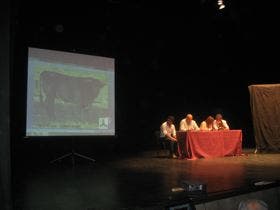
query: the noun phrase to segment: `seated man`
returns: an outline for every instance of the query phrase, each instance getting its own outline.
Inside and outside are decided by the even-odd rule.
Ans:
[[[224,120],[223,119],[223,118],[221,114],[217,114],[213,123],[213,126],[214,130],[229,130],[229,127],[226,121]]]
[[[200,124],[200,130],[205,131],[210,131],[214,130],[213,126],[214,118],[212,116],[208,116],[207,119]]]
[[[193,119],[193,116],[191,114],[187,114],[186,118],[181,120],[180,125],[180,126],[179,130],[182,131],[198,130],[199,130],[199,128],[197,124]]]
[[[172,116],[168,116],[167,121],[163,123],[162,124],[160,127],[160,138],[162,138],[162,140],[167,140],[170,144],[170,156],[174,158],[177,158],[175,151],[177,151],[177,146],[176,131],[175,127],[173,123],[174,123],[174,117]]]

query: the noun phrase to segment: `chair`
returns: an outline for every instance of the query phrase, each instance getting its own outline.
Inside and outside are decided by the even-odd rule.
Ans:
[[[156,130],[158,131],[155,131],[155,134],[156,144],[159,149],[167,150],[169,144],[168,140],[164,140],[163,138],[160,138],[160,131]]]

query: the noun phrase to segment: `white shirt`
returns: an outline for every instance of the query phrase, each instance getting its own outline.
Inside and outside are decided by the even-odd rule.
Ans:
[[[161,125],[160,130],[160,137],[165,137],[167,133],[168,134],[169,134],[173,136],[174,138],[176,135],[176,130],[174,124],[171,124],[171,126],[168,125],[167,122],[165,122]]]
[[[218,125],[216,120],[214,120],[213,125],[214,130],[219,130]],[[225,129],[229,129],[229,127],[226,121],[224,120],[222,120],[222,124]]]
[[[203,121],[200,125],[200,130],[207,131],[212,131],[214,129],[212,123],[208,128],[206,121]]]
[[[180,129],[178,130],[182,131],[195,130],[199,130],[199,128],[196,122],[193,120],[188,124],[186,120],[187,119],[183,119],[182,121],[181,119],[180,125]]]

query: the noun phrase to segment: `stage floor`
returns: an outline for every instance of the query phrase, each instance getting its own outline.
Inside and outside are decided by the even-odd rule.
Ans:
[[[280,154],[254,154],[252,150],[244,150],[244,156],[191,160],[185,160],[169,159],[165,157],[163,152],[148,151],[136,156],[113,157],[101,160],[97,160],[95,164],[82,160],[77,160],[73,169],[70,160],[65,160],[59,163],[28,167],[20,172],[18,168],[14,169],[14,193],[15,209],[20,210],[82,210],[105,209],[134,209],[137,207],[144,207],[163,206],[176,200],[178,194],[172,192],[172,188],[181,187],[181,182],[183,181],[203,183],[207,185],[207,197],[223,195],[227,193],[238,192],[249,188],[254,182],[262,180],[269,181],[279,180],[280,176]]]

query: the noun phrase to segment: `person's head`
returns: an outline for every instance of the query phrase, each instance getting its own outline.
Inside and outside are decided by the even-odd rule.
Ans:
[[[168,116],[167,119],[167,123],[168,125],[172,125],[174,122],[175,118],[172,116]]]
[[[212,116],[208,116],[206,120],[205,120],[207,125],[211,125],[213,123],[214,119]]]
[[[186,117],[186,122],[189,123],[193,120],[193,118],[192,114],[187,114]]]
[[[216,113],[215,119],[219,121],[223,119],[222,115],[219,113],[217,115]]]
[[[250,200],[241,201],[239,204],[238,210],[268,210],[268,206],[264,201],[256,199],[248,199]]]

